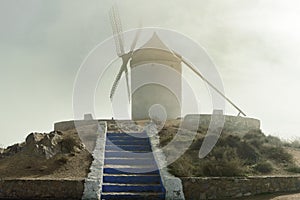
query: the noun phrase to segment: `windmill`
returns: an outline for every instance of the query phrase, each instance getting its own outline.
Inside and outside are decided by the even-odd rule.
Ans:
[[[126,53],[124,49],[124,42],[121,19],[120,19],[117,7],[113,7],[110,11],[110,18],[115,42],[117,54],[122,60],[122,64],[112,86],[110,94],[111,101],[113,99],[116,89],[124,72],[126,79],[126,83],[129,102],[131,101],[131,90],[129,82],[129,69],[144,63],[155,63],[159,62],[161,64],[170,66],[181,73],[182,63],[186,66],[201,79],[220,95],[238,111],[238,116],[241,114],[245,116],[247,115],[207,79],[190,63],[182,56],[167,47],[160,39],[156,33],[154,33],[151,39],[144,45],[138,49],[134,50],[141,30],[142,29],[138,29],[131,46],[129,52]],[[152,86],[141,93],[140,96],[148,96],[144,98],[150,98],[157,97],[161,99],[155,100],[164,105],[169,106],[170,110],[168,114],[172,112],[172,110],[177,110],[171,114],[171,118],[179,117],[180,113],[180,102],[173,101],[173,103],[170,103],[174,97],[167,97],[168,101],[163,102],[163,93]],[[136,98],[133,97],[132,103],[133,119],[140,119],[148,117],[148,109],[146,101],[140,102],[134,104]],[[134,111],[140,112],[142,106],[145,109],[144,113],[135,117]],[[181,79],[177,79],[177,87],[181,90]],[[154,73],[151,77],[156,77],[157,73],[149,71],[149,72]],[[137,77],[131,74],[131,81]],[[179,96],[181,96],[181,91],[179,92]],[[147,104],[150,104],[156,101],[153,101]],[[130,62],[130,66],[128,66],[129,60]]]

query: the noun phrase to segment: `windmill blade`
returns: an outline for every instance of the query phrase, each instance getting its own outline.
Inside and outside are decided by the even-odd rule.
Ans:
[[[186,65],[197,75],[213,89],[220,95],[229,103],[236,109],[240,112],[238,113],[241,114],[245,116],[247,115],[236,105],[228,98],[217,88],[209,81],[200,73],[187,61],[182,57],[181,58],[182,62]]]
[[[110,96],[111,100],[113,97],[119,82],[121,78],[123,72],[125,72],[126,76],[126,81],[128,92],[129,102],[130,100],[130,91],[129,84],[128,71],[127,66],[129,61],[131,57],[131,55],[130,53],[126,53],[121,56],[122,60],[122,62],[123,62],[117,75],[112,87]]]
[[[134,39],[130,48],[130,52],[129,52],[130,56],[127,61],[128,62],[132,55],[135,47],[136,45],[141,32],[141,24],[140,22],[139,28],[138,28]],[[128,69],[127,66],[125,70],[126,82],[127,86],[128,98],[130,104],[131,98],[131,91],[129,85]],[[131,55],[130,53],[131,52]]]
[[[131,46],[130,50],[132,53],[136,45],[141,32],[141,23],[138,30],[137,28],[137,31],[134,39]]]
[[[120,68],[119,72],[118,73],[111,89],[110,95],[110,99],[112,100],[114,95],[119,82],[121,78],[122,74],[124,70],[124,66],[122,65]]]
[[[125,53],[124,46],[124,39],[123,35],[121,19],[120,20],[119,12],[117,8],[117,6],[113,6],[110,11],[109,14],[110,14],[110,18],[113,34],[115,42],[116,48],[116,50],[119,57]]]
[[[131,98],[131,93],[129,85],[129,84],[128,69],[126,65],[124,72],[125,71],[126,82],[127,90],[128,98],[130,104]]]
[[[217,130],[213,130],[210,134],[206,135],[199,151],[199,158],[204,158],[213,148],[216,144],[222,132],[222,130],[220,129],[215,129]],[[182,57],[180,56],[183,63],[186,65],[197,75],[212,88],[228,102],[235,108],[239,111],[239,114],[243,114],[245,116],[247,115],[229,99],[219,90],[209,81],[199,72],[194,68],[192,64],[191,64],[186,60]],[[221,121],[226,119],[222,118],[225,116],[221,116],[215,115],[217,116],[212,115],[212,120]]]

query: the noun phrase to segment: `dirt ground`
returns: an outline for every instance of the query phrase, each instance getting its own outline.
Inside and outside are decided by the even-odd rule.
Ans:
[[[300,193],[295,193],[297,194],[284,194],[276,196],[267,196],[263,198],[263,196],[261,199],[259,198],[256,200],[300,200]],[[300,151],[299,149],[291,148],[287,148],[287,151],[291,154],[292,154],[296,165],[300,166]],[[257,199],[252,199],[255,200]]]
[[[279,194],[273,195],[275,194],[271,195],[261,195],[253,197],[247,197],[242,199],[245,200],[299,200],[300,198],[300,193],[295,193],[297,194]]]
[[[288,152],[289,153],[293,156],[294,160],[296,165],[300,166],[300,149],[292,148],[286,148],[286,149]]]
[[[70,179],[85,178],[88,174],[90,165],[92,161],[92,158],[90,154],[85,148],[75,151],[64,153],[59,153],[54,156],[50,158],[46,158],[45,156],[32,152],[37,149],[23,148],[25,149],[12,155],[0,158],[0,178],[24,178],[55,179],[59,178]],[[70,130],[63,132],[62,137],[64,138],[68,138],[72,137],[79,147],[81,142],[76,131],[74,130]]]
[[[279,194],[265,195],[261,195],[253,197],[248,197],[244,199],[247,200],[245,199],[249,200],[300,200],[300,193],[296,193],[292,194]],[[291,154],[292,154],[295,162],[295,164],[300,165],[300,151],[299,149],[291,148],[286,148],[287,151]]]

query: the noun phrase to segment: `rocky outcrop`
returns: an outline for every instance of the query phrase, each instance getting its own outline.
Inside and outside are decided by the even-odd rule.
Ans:
[[[5,149],[2,149],[2,150],[0,154],[0,158],[8,156],[11,156],[21,151],[22,151],[23,148],[25,144],[23,143],[19,144],[15,144],[11,146],[9,146]]]
[[[10,146],[3,150],[2,156],[10,156],[15,154],[21,151],[22,151],[23,147],[24,147],[24,143],[20,143],[22,144],[15,144],[11,146]]]
[[[59,153],[65,154],[72,153],[77,153],[84,149],[84,146],[77,137],[66,135],[63,132],[59,131],[54,131],[48,134],[33,133],[29,135],[26,139],[26,148],[33,149],[35,153],[45,156],[48,159],[54,156]]]
[[[66,134],[60,131],[54,131],[49,133],[32,133],[28,135],[24,143],[18,144],[13,145],[8,147],[9,148],[3,150],[3,153],[1,153],[1,157],[11,156],[20,152],[23,151],[32,155],[44,157],[48,159],[60,153],[64,154],[73,153],[77,153],[84,149],[84,146],[79,139],[77,135],[71,134]]]
[[[48,134],[35,133],[31,133],[26,139],[26,148],[28,149],[32,149],[35,154],[43,155],[44,156],[48,159],[61,152],[62,147],[61,146],[61,141],[63,140],[61,132],[52,132]]]

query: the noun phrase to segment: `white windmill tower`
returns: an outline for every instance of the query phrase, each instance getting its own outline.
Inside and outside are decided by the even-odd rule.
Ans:
[[[140,119],[149,118],[149,115],[152,115],[151,110],[152,106],[159,105],[159,110],[155,109],[154,114],[159,116],[150,116],[153,117],[169,119],[175,119],[181,116],[182,90],[182,67],[180,58],[173,53],[161,40],[157,34],[153,33],[152,37],[141,47],[134,51],[130,64],[132,70],[131,77],[131,83],[133,91],[132,100],[132,119]],[[137,86],[141,87],[136,88]]]
[[[165,110],[166,118],[173,119],[181,116],[181,61],[160,39],[155,32],[148,42],[138,49],[134,49],[136,45],[140,32],[138,31],[133,41],[130,49],[128,53],[125,53],[124,46],[124,41],[122,33],[122,27],[120,18],[116,7],[113,7],[110,12],[110,17],[118,56],[122,58],[123,63],[116,77],[111,90],[110,97],[112,99],[123,73],[125,74],[129,101],[131,101],[132,120],[149,119],[149,109],[154,105],[161,105]],[[137,88],[136,87],[141,85],[140,83],[144,80],[150,77],[149,83]],[[143,70],[136,70],[139,66],[143,66]],[[173,89],[170,90],[167,86],[171,84]],[[131,71],[131,80],[129,80],[129,71]],[[167,70],[166,66],[171,68],[174,70]],[[135,90],[132,96],[131,95],[131,90]],[[160,68],[165,65],[164,69]],[[162,84],[156,84],[158,83],[164,83]]]
[[[110,94],[111,101],[113,98],[117,87],[123,73],[125,74],[129,103],[131,100],[132,120],[149,119],[149,110],[151,106],[159,104],[164,107],[167,120],[168,119],[173,119],[181,116],[181,97],[182,93],[181,89],[182,79],[181,80],[182,67],[185,66],[192,70],[195,74],[205,82],[235,108],[239,111],[239,114],[246,116],[244,112],[238,107],[211,83],[183,57],[167,47],[155,32],[152,36],[142,47],[135,49],[136,44],[140,33],[140,29],[138,30],[128,53],[125,53],[124,46],[124,41],[121,21],[116,7],[113,7],[110,12],[110,16],[112,28],[116,46],[117,54],[122,60],[123,62],[113,84]],[[137,88],[143,79],[153,79],[152,83],[146,84]],[[162,84],[155,84],[158,83],[164,83],[173,88],[169,89]],[[145,66],[143,71],[135,70],[141,66]],[[131,81],[128,74],[129,74],[131,71]],[[165,70],[167,66],[170,70]],[[133,95],[131,97],[131,91],[133,91]]]

